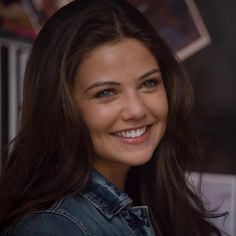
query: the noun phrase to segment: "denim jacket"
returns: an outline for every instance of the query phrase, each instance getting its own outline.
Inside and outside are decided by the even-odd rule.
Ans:
[[[151,236],[155,235],[149,218],[147,206],[131,207],[132,200],[124,193],[119,190],[110,182],[104,177],[97,172],[93,171],[89,187],[86,191],[78,195],[67,197],[55,203],[49,209],[35,212],[26,216],[19,222],[15,225],[9,228],[2,236],[63,236],[89,236],[93,235],[100,236],[119,236],[124,235],[129,236],[136,235]]]

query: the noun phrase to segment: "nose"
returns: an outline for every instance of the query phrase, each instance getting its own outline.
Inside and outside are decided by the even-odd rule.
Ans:
[[[146,115],[147,113],[147,109],[143,100],[141,96],[138,94],[134,92],[133,92],[124,97],[123,105],[122,116],[123,120],[139,120],[143,119]]]

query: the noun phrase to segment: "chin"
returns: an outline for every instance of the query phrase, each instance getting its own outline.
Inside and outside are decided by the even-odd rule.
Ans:
[[[139,166],[143,165],[147,163],[151,160],[152,156],[152,153],[151,155],[143,156],[135,156],[133,160],[128,163],[131,167],[134,166]]]

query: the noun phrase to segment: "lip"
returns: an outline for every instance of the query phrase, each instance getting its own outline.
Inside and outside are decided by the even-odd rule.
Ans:
[[[140,126],[135,128],[123,129],[123,130],[112,133],[111,136],[115,138],[121,142],[127,144],[136,144],[144,142],[147,140],[149,132],[150,132],[150,129],[152,125],[142,125],[144,126]],[[127,131],[143,128],[143,127],[147,127],[146,131],[145,132],[145,133],[138,137],[134,138],[132,138],[122,137],[114,135],[114,133],[125,131]]]

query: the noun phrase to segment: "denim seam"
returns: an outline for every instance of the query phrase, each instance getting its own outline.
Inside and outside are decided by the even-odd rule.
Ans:
[[[50,210],[43,211],[39,211],[31,214],[32,216],[35,215],[48,213],[49,214],[53,214],[65,217],[67,219],[73,223],[80,228],[80,229],[84,234],[86,236],[90,236],[90,235],[87,229],[79,220],[79,219],[69,214],[65,211],[60,209],[55,210],[53,209],[48,209]],[[0,236],[5,236],[9,235],[9,233],[13,230],[14,226],[11,226],[5,231],[3,235]]]
[[[66,211],[59,208],[55,210],[51,209],[44,211],[40,211],[33,213],[36,214],[42,214],[46,213],[53,214],[65,217],[66,218],[69,220],[81,229],[81,230],[86,236],[90,236],[90,235],[85,225],[81,223],[81,222],[78,217],[74,217],[74,216],[70,214]]]
[[[111,210],[107,209],[109,208],[105,206],[101,206],[101,203],[95,198],[88,195],[83,195],[83,197],[93,204],[94,206],[95,204],[95,207],[100,209],[101,211],[101,212],[109,214],[109,215],[113,213],[113,211],[117,211],[115,210],[121,206],[119,206]]]
[[[64,215],[66,217],[76,224],[82,231],[85,235],[89,236],[90,235],[88,231],[86,226],[83,224],[79,218],[80,217],[76,217],[72,215],[68,212],[60,208],[55,211],[56,213]]]
[[[123,202],[121,202],[121,204],[115,208],[111,209],[113,210],[108,210],[108,208],[104,206],[103,205],[102,207],[100,202],[95,199],[97,198],[92,197],[87,194],[81,194],[81,196],[88,200],[91,204],[100,210],[103,214],[109,218],[110,218],[119,213],[121,210],[127,206],[131,205],[127,203],[129,203],[129,200],[127,200]],[[109,217],[110,215],[111,217]]]
[[[59,207],[60,209],[60,207],[64,201],[64,197],[63,199],[61,199],[55,202],[48,210],[48,211],[52,212],[50,211],[54,211],[58,209]]]

